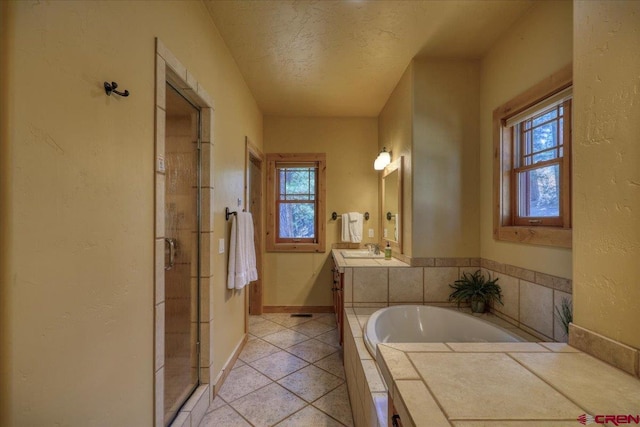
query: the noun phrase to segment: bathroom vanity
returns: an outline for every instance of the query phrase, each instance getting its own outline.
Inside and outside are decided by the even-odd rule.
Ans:
[[[340,344],[343,344],[344,331],[343,322],[344,324],[343,314],[345,306],[351,307],[356,303],[364,303],[388,306],[389,288],[388,280],[389,268],[409,268],[409,265],[395,258],[385,260],[383,254],[369,254],[368,249],[332,249],[332,255],[333,264],[332,271],[332,282],[331,287],[333,298],[333,306],[336,316],[336,320],[340,334]],[[354,289],[354,275],[356,279],[355,284],[358,289]]]

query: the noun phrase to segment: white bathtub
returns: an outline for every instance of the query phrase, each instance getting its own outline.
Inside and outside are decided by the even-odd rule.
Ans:
[[[400,305],[381,309],[372,314],[367,321],[364,328],[364,340],[368,350],[375,359],[376,355],[376,347],[378,343],[454,342],[521,342],[525,340],[494,324],[474,316],[450,309],[431,306],[413,305]]]

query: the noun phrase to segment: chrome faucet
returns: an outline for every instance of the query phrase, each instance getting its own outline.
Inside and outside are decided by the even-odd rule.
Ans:
[[[379,255],[380,253],[380,249],[379,244],[375,243],[368,243],[364,245],[368,248],[368,249],[371,254],[372,251],[375,255]]]

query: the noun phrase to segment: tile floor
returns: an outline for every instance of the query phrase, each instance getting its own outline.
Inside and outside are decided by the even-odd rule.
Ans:
[[[249,317],[249,339],[218,395],[209,408],[199,427],[242,427],[246,426],[311,427],[329,427],[354,426],[343,367],[342,350],[339,345],[334,314],[314,314],[311,318],[293,317],[289,314],[278,313]]]

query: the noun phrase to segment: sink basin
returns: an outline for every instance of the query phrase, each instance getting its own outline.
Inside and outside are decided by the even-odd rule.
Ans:
[[[384,258],[384,253],[377,254],[370,254],[367,249],[356,249],[354,250],[342,250],[341,253],[344,258]]]

